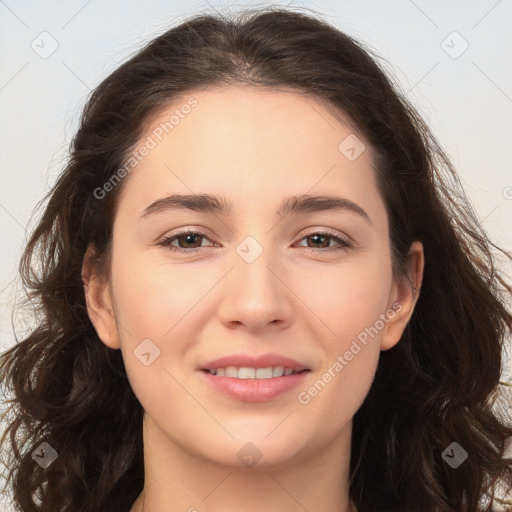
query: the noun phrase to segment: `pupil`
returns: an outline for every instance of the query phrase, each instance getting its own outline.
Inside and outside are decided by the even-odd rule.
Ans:
[[[194,244],[194,242],[189,240],[191,239],[189,238],[194,238],[198,236],[199,235],[193,234],[188,234],[185,236],[186,242],[186,244],[190,244],[188,243]]]
[[[314,243],[319,244],[317,243],[322,243],[318,240],[325,237],[323,236],[325,235],[321,235],[317,234],[315,235],[313,235],[312,238],[314,239]],[[326,243],[322,244],[325,245],[325,244]]]

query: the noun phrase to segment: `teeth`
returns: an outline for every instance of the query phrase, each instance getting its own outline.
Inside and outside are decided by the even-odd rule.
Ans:
[[[284,373],[284,367],[282,366],[277,366],[272,369],[272,376],[274,377],[278,377],[283,375]]]
[[[229,366],[227,367],[208,370],[211,375],[222,376],[243,379],[269,379],[275,377],[287,376],[299,372],[297,372],[290,368],[286,368],[281,366],[261,368],[241,367]]]
[[[230,367],[226,367],[226,371],[225,376],[228,377],[233,377],[238,378],[238,373],[239,373],[237,368],[232,366],[228,366]]]

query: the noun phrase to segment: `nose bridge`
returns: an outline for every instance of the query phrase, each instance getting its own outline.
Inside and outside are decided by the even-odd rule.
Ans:
[[[241,291],[255,296],[255,300],[262,294],[267,295],[272,292],[276,292],[276,279],[274,267],[279,265],[272,256],[274,252],[270,245],[270,237],[266,237],[265,240],[260,242],[255,236],[248,235],[241,241],[235,249],[237,257],[235,261],[235,278],[239,285]],[[258,239],[262,240],[261,234]],[[271,299],[267,296],[267,300]]]

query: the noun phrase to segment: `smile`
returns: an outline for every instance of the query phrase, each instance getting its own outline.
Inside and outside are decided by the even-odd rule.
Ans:
[[[268,379],[296,374],[301,372],[290,368],[286,368],[283,366],[267,367],[263,368],[243,367],[228,366],[207,370],[210,374],[221,377],[228,377],[242,379]]]
[[[279,367],[254,368],[248,367],[227,367],[214,370],[204,370],[197,372],[204,379],[207,386],[217,394],[223,395],[233,400],[249,402],[266,402],[283,395],[300,386],[304,386],[304,378],[310,373],[309,369],[295,371],[289,368]]]

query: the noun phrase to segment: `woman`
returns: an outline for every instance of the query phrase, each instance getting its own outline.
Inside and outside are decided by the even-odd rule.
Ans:
[[[22,262],[22,276],[32,299],[39,301],[41,315],[32,333],[2,356],[2,379],[13,391],[11,422],[7,431],[14,456],[10,469],[16,504],[24,511],[297,511],[497,511],[496,489],[512,483],[512,462],[503,456],[512,430],[494,410],[500,376],[502,343],[512,324],[499,288],[512,289],[494,266],[493,245],[477,222],[447,158],[424,123],[358,43],[321,20],[285,9],[246,11],[234,20],[201,14],[164,33],[103,81],[91,95],[73,143],[69,163],[50,194],[46,210],[28,243]]]

